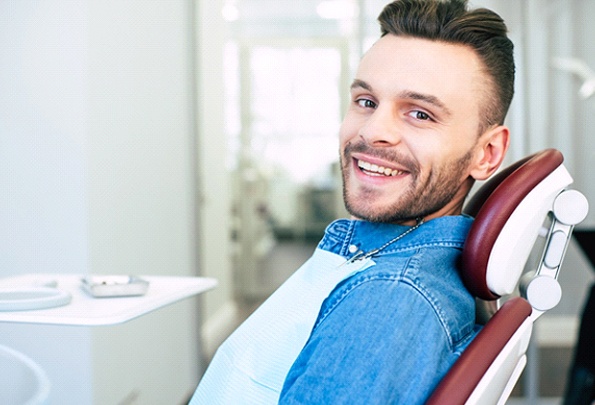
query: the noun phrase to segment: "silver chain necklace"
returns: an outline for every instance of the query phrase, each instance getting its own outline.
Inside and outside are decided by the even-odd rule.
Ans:
[[[404,237],[412,232],[421,226],[424,222],[422,218],[416,218],[416,224],[410,228],[399,235],[390,240],[380,247],[375,249],[368,252],[367,253],[361,250],[357,251],[352,257],[346,260],[343,264],[350,264],[358,260],[362,260],[367,259],[373,256]]]

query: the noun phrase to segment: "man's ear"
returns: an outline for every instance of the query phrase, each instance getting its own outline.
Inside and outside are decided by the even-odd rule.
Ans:
[[[505,126],[500,125],[491,128],[481,135],[476,147],[474,164],[471,170],[470,175],[476,180],[484,180],[491,176],[496,171],[503,161],[507,150],[509,146],[509,129]]]

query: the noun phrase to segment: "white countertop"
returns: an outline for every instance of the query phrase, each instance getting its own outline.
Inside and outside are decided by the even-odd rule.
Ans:
[[[0,322],[88,326],[114,325],[126,322],[168,305],[212,289],[217,285],[217,281],[211,278],[191,277],[138,276],[149,282],[148,292],[142,296],[127,297],[95,298],[90,295],[81,288],[82,275],[64,274],[28,274],[19,276],[4,278],[0,278],[0,288],[4,289],[9,288],[38,286],[52,282],[57,282],[56,288],[71,294],[72,298],[69,304],[52,308],[45,309],[14,311],[0,310]]]

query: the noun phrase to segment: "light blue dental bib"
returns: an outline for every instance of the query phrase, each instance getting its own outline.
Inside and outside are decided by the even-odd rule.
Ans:
[[[341,281],[375,264],[371,259],[360,260],[347,264],[344,257],[317,248],[312,257],[301,267],[273,294],[221,345],[198,387],[190,403],[192,405],[217,404],[276,404],[287,374],[309,337],[323,302]]]

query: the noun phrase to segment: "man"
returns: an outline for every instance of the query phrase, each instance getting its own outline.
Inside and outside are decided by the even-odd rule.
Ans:
[[[421,404],[475,335],[474,301],[461,282],[457,268],[460,252],[472,219],[461,215],[462,204],[474,181],[488,178],[500,166],[509,143],[509,130],[502,124],[513,94],[514,66],[511,47],[503,20],[487,9],[468,11],[464,0],[399,0],[387,5],[379,17],[382,36],[363,57],[351,88],[351,102],[340,131],[340,148],[345,204],[354,218],[331,223],[313,256],[222,345],[198,387],[192,403],[222,403],[381,404]]]

